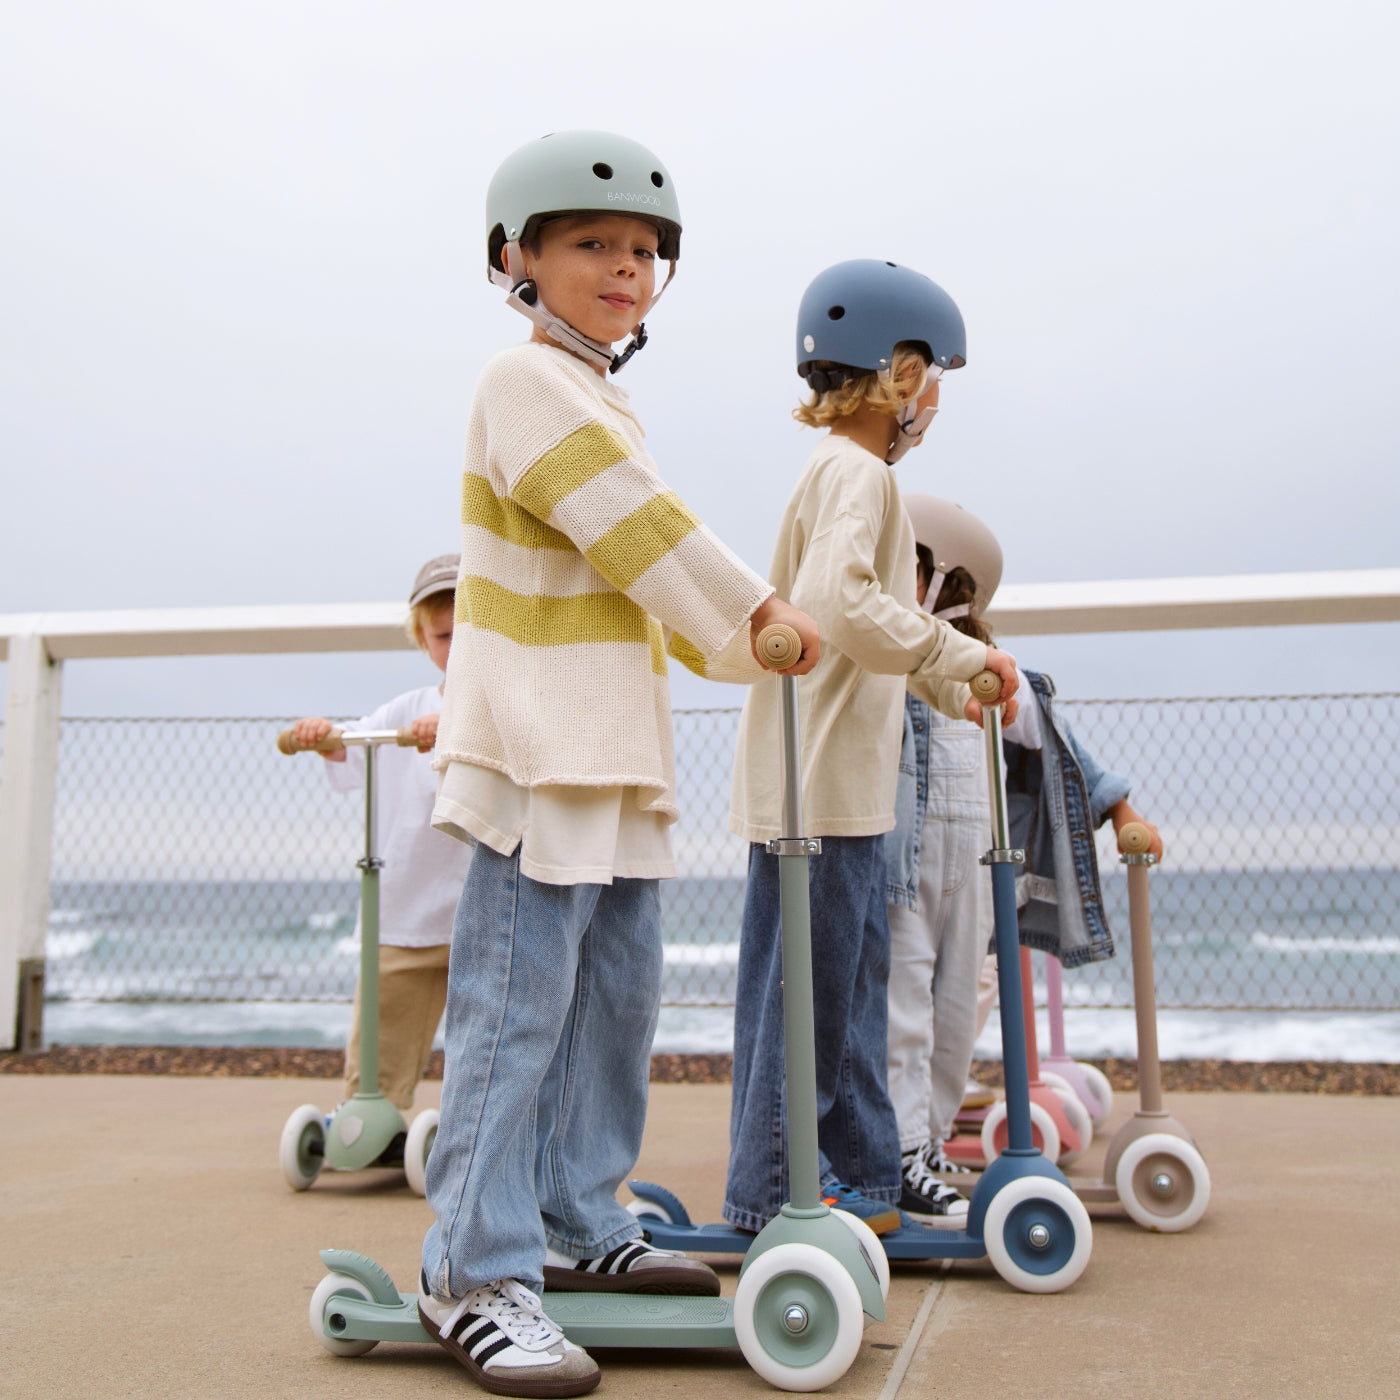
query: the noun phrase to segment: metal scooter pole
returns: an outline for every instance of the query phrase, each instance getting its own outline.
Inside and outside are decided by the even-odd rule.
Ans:
[[[379,1007],[379,875],[383,863],[376,853],[377,788],[376,783],[376,743],[366,743],[365,747],[365,854],[358,864],[361,871],[361,933],[360,966],[361,1007]],[[360,1082],[357,1096],[377,1096],[379,1092],[379,1016],[361,1015],[359,1058]]]
[[[981,860],[990,866],[1000,1002],[1003,1008],[1020,1008],[1022,999],[1020,951],[1015,883],[1015,865],[1024,862],[1025,852],[1011,847],[1002,743],[1001,680],[993,671],[983,671],[969,684],[983,711],[993,847]],[[1036,1155],[1029,1108],[1028,1050],[1024,1023],[1020,1015],[1002,1015],[1003,1064],[1007,1118],[1007,1153],[1014,1155]]]

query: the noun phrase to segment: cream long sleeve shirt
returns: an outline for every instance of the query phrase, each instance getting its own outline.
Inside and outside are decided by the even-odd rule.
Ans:
[[[965,683],[986,665],[987,648],[917,608],[917,563],[914,535],[891,468],[847,437],[827,435],[807,463],[782,519],[769,580],[780,595],[818,621],[822,635],[822,656],[816,668],[798,682],[802,734],[805,835],[874,836],[892,830],[905,687],[945,715],[960,717],[969,694]],[[776,838],[780,827],[780,766],[777,677],[759,679],[746,697],[736,750],[730,829],[752,842]]]
[[[746,622],[773,590],[713,535],[659,479],[625,392],[561,349],[529,342],[494,356],[482,373],[473,401],[462,490],[462,562],[434,768],[462,763],[497,771],[521,789],[554,786],[637,789],[641,809],[676,818],[667,653],[710,678],[748,680],[762,672],[748,650]]]

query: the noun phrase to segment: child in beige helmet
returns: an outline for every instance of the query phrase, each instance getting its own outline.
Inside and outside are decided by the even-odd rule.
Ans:
[[[430,763],[442,704],[442,681],[397,695],[356,722],[352,728],[379,730],[411,728],[419,740],[419,749],[387,747],[376,763],[378,849],[382,852],[380,950],[380,1087],[385,1096],[405,1113],[410,1112],[444,1010],[453,917],[471,855],[471,849],[431,829],[431,817],[438,784]],[[460,555],[434,557],[418,572],[409,598],[408,634],[440,672],[445,670],[453,631],[453,602]],[[363,787],[364,750],[350,747],[323,754],[328,778],[336,791],[353,792]],[[345,1097],[352,1097],[359,1089],[360,1000],[358,988],[347,1050]],[[308,717],[297,722],[293,732],[302,746],[311,747],[330,732],[333,724],[325,717]]]

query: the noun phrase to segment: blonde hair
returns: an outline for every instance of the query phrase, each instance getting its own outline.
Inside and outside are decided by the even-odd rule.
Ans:
[[[431,594],[413,606],[406,622],[406,631],[409,638],[420,650],[427,650],[426,631],[432,623],[434,617],[444,608],[450,609],[454,607],[455,598],[454,589],[446,588]]]
[[[849,380],[838,388],[815,393],[810,402],[800,404],[793,412],[794,419],[805,426],[828,428],[841,419],[850,416],[863,406],[891,417],[897,417],[904,407],[923,392],[927,383],[928,360],[923,346],[915,342],[900,342],[894,349],[890,369],[886,375],[870,372]],[[813,362],[813,369],[830,369],[838,367],[829,362]]]

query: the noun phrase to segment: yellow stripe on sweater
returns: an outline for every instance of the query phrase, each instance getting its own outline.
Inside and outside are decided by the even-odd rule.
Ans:
[[[541,521],[548,519],[560,501],[586,483],[630,456],[630,450],[619,436],[597,420],[585,424],[568,435],[527,469],[511,495],[531,514]]]
[[[596,569],[616,587],[626,589],[668,553],[699,525],[699,521],[672,491],[654,496],[606,532],[584,553]]]
[[[463,524],[484,528],[506,542],[527,548],[571,551],[576,548],[567,536],[544,523],[512,499],[497,497],[486,478],[470,471],[463,474],[461,516]]]
[[[706,677],[706,661],[703,653],[686,638],[678,633],[673,633],[668,646],[669,653],[689,670],[702,677]]]
[[[523,595],[481,576],[466,575],[459,582],[456,596],[455,621],[499,634],[522,646],[544,647],[583,643],[636,643],[648,645],[652,658],[652,670],[665,674],[665,659],[658,646],[659,630],[655,620],[623,594],[612,590],[559,597],[543,594]]]

